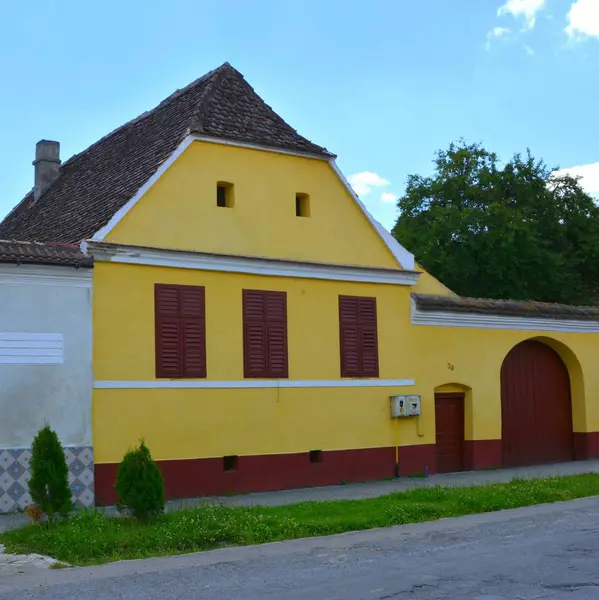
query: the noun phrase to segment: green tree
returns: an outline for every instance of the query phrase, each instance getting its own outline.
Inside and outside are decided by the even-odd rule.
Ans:
[[[575,303],[595,303],[598,298],[599,284],[599,209],[574,177],[555,174],[542,160],[536,160],[529,151],[524,155],[516,154],[503,166],[495,153],[488,151],[478,144],[469,144],[461,141],[436,154],[434,175],[427,177],[412,174],[408,177],[406,194],[398,200],[399,215],[392,234],[415,255],[424,268],[457,293],[465,296]]]
[[[128,451],[119,465],[117,474],[116,489],[119,499],[119,507],[128,512],[139,521],[146,521],[163,512],[165,503],[165,494],[163,477],[158,467],[152,458],[149,450],[142,440],[139,447]]]
[[[28,484],[29,490],[33,503],[51,519],[58,515],[66,515],[73,509],[72,494],[68,481],[68,468],[64,452],[57,435],[47,424],[38,433],[32,442],[32,456],[30,462],[31,475]]]

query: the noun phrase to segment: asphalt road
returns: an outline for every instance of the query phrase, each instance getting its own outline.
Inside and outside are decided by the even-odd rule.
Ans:
[[[47,571],[0,578],[0,600],[110,600],[133,599],[156,600],[218,599],[253,600],[375,600],[431,599],[444,598],[454,600],[544,599],[561,600],[599,599],[599,497],[570,502],[393,528],[243,548],[234,548],[178,557],[125,562],[94,568]]]

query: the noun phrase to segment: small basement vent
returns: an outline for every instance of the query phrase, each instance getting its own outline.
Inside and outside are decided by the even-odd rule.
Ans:
[[[223,456],[223,471],[238,471],[238,456],[234,455],[230,456]]]
[[[64,363],[63,335],[55,333],[0,333],[0,365],[27,365],[60,364]]]

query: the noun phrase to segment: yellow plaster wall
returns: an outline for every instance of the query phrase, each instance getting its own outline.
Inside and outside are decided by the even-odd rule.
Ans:
[[[242,288],[287,291],[288,324],[289,377],[296,380],[338,379],[340,374],[338,315],[338,294],[376,296],[379,322],[390,324],[379,329],[381,379],[409,379],[408,369],[398,368],[398,363],[408,364],[409,348],[395,343],[409,317],[409,287],[336,282],[97,263],[94,272],[94,367],[96,380],[155,381],[155,364],[153,287],[156,282],[206,286],[208,381],[243,380]],[[394,440],[389,414],[389,395],[402,392],[402,388],[209,389],[94,390],[93,420],[96,461],[100,463],[121,460],[124,451],[141,437],[145,438],[156,458],[164,459],[231,454],[250,454],[306,451],[312,448],[322,449],[391,446]],[[402,425],[402,443],[419,443],[414,423]],[[398,307],[403,307],[403,319],[398,317]]]
[[[398,286],[264,276],[102,263],[97,263],[94,272],[94,378],[102,380],[155,380],[154,311],[154,283],[206,286],[206,327],[208,380],[243,380],[242,289],[261,289],[287,292],[289,367],[289,379],[339,379],[340,362],[339,353],[338,298],[339,294],[376,296],[379,325],[379,345],[383,350],[380,354],[380,379],[409,378],[397,364],[408,364],[410,349],[402,344],[396,344],[409,320],[409,286]]]
[[[106,238],[107,242],[238,255],[244,255],[317,262],[398,268],[398,263],[363,214],[326,161],[203,142],[194,141]],[[222,208],[216,206],[216,184],[220,181],[234,184],[234,208]],[[295,193],[309,194],[311,217],[297,217],[295,213]]]
[[[400,445],[431,444],[435,440],[434,389],[466,389],[466,439],[499,439],[501,435],[500,367],[505,356],[516,343],[537,336],[561,353],[572,374],[574,431],[599,431],[599,370],[595,369],[597,336],[578,334],[542,334],[523,331],[411,326],[408,287],[257,276],[102,263],[97,263],[94,272],[94,367],[96,380],[154,381],[154,336],[153,283],[201,285],[206,286],[208,380],[243,380],[241,290],[245,288],[284,290],[288,295],[289,372],[292,380],[339,379],[338,294],[376,296],[378,309],[380,374],[381,379],[415,379],[414,387],[238,389],[94,389],[93,430],[97,463],[118,462],[127,448],[144,436],[157,460],[213,456],[302,452],[316,448],[324,450],[393,446],[395,440],[389,413],[389,395],[400,393],[422,394],[421,436],[414,419],[402,420],[399,430]]]
[[[129,447],[143,436],[156,459],[170,459],[304,452],[314,449],[325,450],[382,447],[394,445],[393,425],[389,417],[389,395],[402,392],[399,388],[285,388],[281,389],[216,390],[212,389],[160,390],[95,390],[93,416],[96,463],[118,462]],[[423,441],[417,434],[415,421],[401,423],[400,437],[402,445],[418,444]]]
[[[598,340],[595,334],[551,333],[527,331],[440,327],[410,326],[413,354],[420,359],[413,365],[414,377],[418,383],[423,382],[428,393],[437,388],[449,385],[451,389],[456,389],[456,384],[467,388],[467,411],[472,410],[470,428],[467,417],[466,439],[499,439],[501,435],[501,397],[500,372],[503,359],[516,344],[527,339],[537,339],[553,347],[560,355],[569,369],[571,381],[574,432],[599,431],[599,373],[595,367]]]

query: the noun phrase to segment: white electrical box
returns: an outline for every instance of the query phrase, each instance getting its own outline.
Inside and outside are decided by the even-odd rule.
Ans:
[[[399,418],[413,416],[419,416],[421,413],[421,397],[418,395],[398,395],[390,397],[391,405],[391,418]]]

